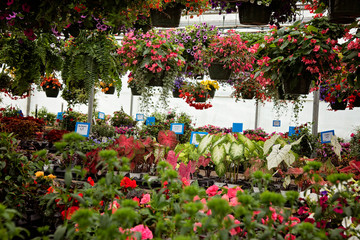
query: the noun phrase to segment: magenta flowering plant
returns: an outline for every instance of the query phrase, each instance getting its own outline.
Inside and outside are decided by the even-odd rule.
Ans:
[[[338,53],[340,49],[337,39],[344,35],[344,27],[336,24],[329,23],[325,17],[321,19],[314,19],[306,24],[299,21],[288,27],[278,28],[273,29],[270,36],[266,35],[263,42],[260,46],[258,56],[263,56],[257,60],[257,67],[255,76],[262,85],[274,85],[279,88],[285,82],[301,79],[310,79],[314,83],[314,87],[318,86],[326,79],[341,69],[341,60]],[[294,89],[291,83],[290,88]]]
[[[224,68],[230,68],[236,73],[244,71],[248,71],[252,68],[252,64],[255,60],[253,55],[256,51],[256,46],[250,49],[246,44],[241,38],[241,35],[237,33],[233,30],[229,30],[226,34],[218,36],[212,38],[208,47],[203,51],[198,51],[195,56],[201,61],[208,67],[212,63],[218,63],[223,64]]]
[[[146,33],[135,34],[134,30],[126,33],[122,41],[121,47],[117,51],[121,62],[125,70],[131,71],[133,79],[132,83],[142,95],[142,108],[146,109],[150,102],[150,98],[152,95],[152,90],[149,86],[162,81],[163,86],[162,91],[160,96],[160,100],[163,105],[167,106],[167,98],[174,85],[175,78],[182,69],[185,61],[182,55],[184,48],[182,44],[171,41],[171,30],[162,31],[158,30],[151,30]]]

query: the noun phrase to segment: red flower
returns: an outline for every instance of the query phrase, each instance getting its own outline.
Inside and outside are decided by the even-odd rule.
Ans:
[[[69,220],[71,219],[71,217],[73,214],[75,212],[80,208],[76,206],[73,206],[68,209],[61,212],[62,218],[65,219],[65,218]]]
[[[92,178],[90,177],[88,177],[87,182],[92,186],[94,186],[94,182]]]
[[[120,185],[121,186],[127,188],[135,188],[137,187],[136,182],[135,180],[132,180],[127,177],[124,177],[121,182]]]

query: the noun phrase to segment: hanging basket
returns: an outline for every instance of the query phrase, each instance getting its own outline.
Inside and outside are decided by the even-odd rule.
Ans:
[[[211,89],[208,93],[209,98],[213,99],[215,95],[216,89],[211,87]]]
[[[139,91],[138,91],[136,87],[131,87],[131,91],[132,95],[136,96],[140,96],[141,95]]]
[[[355,18],[360,17],[360,2],[356,0],[330,0],[329,3],[329,18],[331,22],[336,23],[344,24],[351,23],[355,21]]]
[[[224,64],[220,63],[211,63],[210,67],[208,69],[210,77],[213,80],[227,80],[230,78],[232,70],[228,68],[223,68]]]
[[[180,98],[180,92],[178,88],[176,87],[175,87],[172,92],[174,98]]]
[[[161,11],[153,9],[150,10],[150,14],[152,26],[155,27],[160,27],[171,28],[178,27],[180,22],[181,14],[184,7],[182,4],[177,4],[172,7],[168,7],[164,9]]]
[[[246,91],[248,92],[243,92],[241,93],[242,99],[245,99],[250,100],[254,98],[255,96],[255,92],[251,91]]]
[[[264,5],[259,5],[256,3],[244,2],[239,6],[238,7],[240,23],[246,25],[266,25],[269,23],[271,14],[271,8]]]
[[[284,94],[297,95],[308,94],[310,90],[310,86],[312,81],[311,78],[306,77],[304,76],[305,77],[300,77],[293,79],[283,79],[282,82],[284,93]]]
[[[112,86],[111,87],[110,86],[106,92],[105,90],[105,94],[114,94],[115,90],[115,88],[116,87]]]
[[[300,95],[298,94],[294,94],[288,95],[290,94],[285,94],[282,86],[279,86],[278,89],[278,96],[279,100],[297,100]]]
[[[163,79],[164,78],[161,78],[155,77],[151,79],[148,84],[149,87],[162,87],[164,86]]]
[[[333,109],[331,110],[345,110],[347,106],[348,101],[347,100],[345,101],[340,101],[342,102],[335,101],[334,103],[330,103],[331,108]]]
[[[200,97],[200,96],[196,94],[195,96],[194,94],[195,100],[195,102],[202,103],[206,102],[207,98],[207,93],[206,95],[202,95],[202,97]]]
[[[354,102],[353,103],[353,107],[360,107],[360,96],[358,95],[357,95]]]
[[[46,88],[45,91],[47,97],[56,98],[58,96],[59,90],[57,87],[56,89],[50,88]]]

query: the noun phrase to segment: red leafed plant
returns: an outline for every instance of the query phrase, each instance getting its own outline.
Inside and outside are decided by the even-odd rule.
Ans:
[[[63,135],[67,133],[68,133],[70,132],[66,130],[62,130],[52,129],[52,130],[47,133],[46,132],[45,139],[52,143],[57,142],[61,140]]]
[[[343,168],[339,170],[339,172],[346,173],[350,173],[354,174],[354,179],[359,180],[360,178],[360,161],[359,161],[354,160],[349,162],[349,166]]]
[[[0,130],[3,132],[13,133],[16,134],[18,139],[27,139],[32,138],[36,136],[36,132],[40,132],[43,131],[44,125],[44,121],[40,119],[36,119],[32,117],[4,117],[0,118]]]
[[[175,149],[175,148],[178,143],[178,139],[177,141],[175,132],[168,130],[161,130],[160,132],[159,130],[158,136],[157,138],[159,143],[168,147],[172,150]]]

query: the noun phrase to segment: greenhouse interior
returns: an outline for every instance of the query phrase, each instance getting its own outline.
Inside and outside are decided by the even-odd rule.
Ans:
[[[5,0],[0,3],[0,239],[64,240],[79,239],[169,239],[182,240],[205,239],[277,239],[282,240],[360,239],[360,0],[150,0],[54,1]]]

